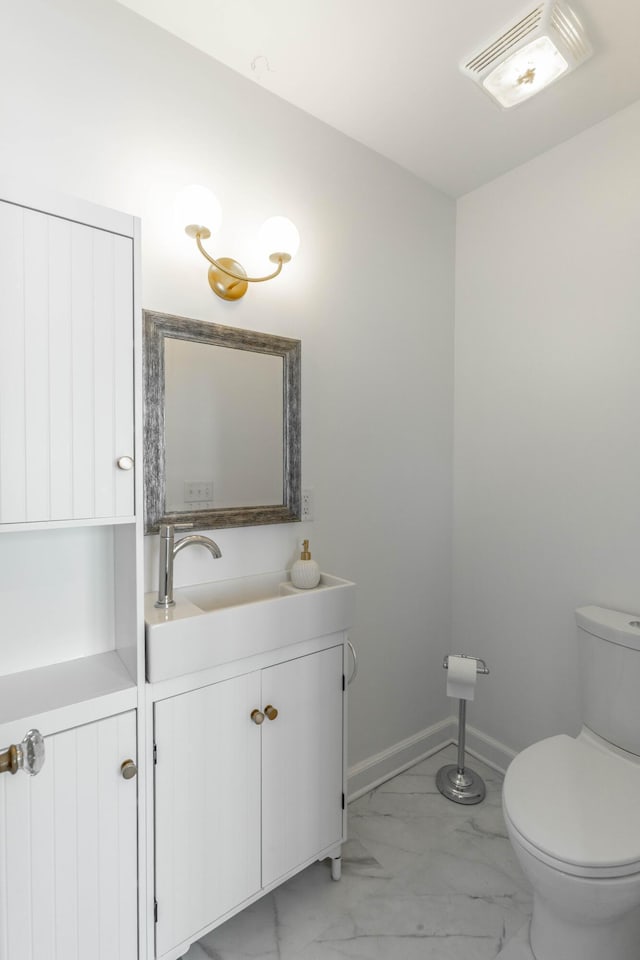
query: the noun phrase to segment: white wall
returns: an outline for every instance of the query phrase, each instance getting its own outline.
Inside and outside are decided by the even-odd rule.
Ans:
[[[459,200],[457,217],[454,596],[453,648],[487,657],[491,672],[469,713],[471,723],[515,749],[558,731],[576,733],[579,726],[574,607],[589,603],[640,612],[640,448],[638,425],[640,406],[640,107],[638,103],[579,136]]]
[[[454,203],[427,185],[107,0],[7,0],[3,3],[0,53],[6,91],[0,103],[0,179],[15,175],[143,217],[143,305],[149,308],[303,339],[303,483],[315,489],[315,523],[217,532],[224,558],[216,563],[192,550],[178,557],[176,584],[283,568],[294,559],[299,538],[307,535],[323,569],[358,581],[358,628],[352,633],[360,654],[360,673],[352,695],[350,762],[355,763],[437,721],[447,712],[440,661],[449,644]],[[206,264],[171,221],[175,191],[192,182],[207,184],[219,194],[227,218],[214,252],[240,258],[250,272],[263,266],[246,254],[255,228],[268,216],[279,211],[296,221],[303,239],[300,254],[279,280],[253,289],[237,304],[224,304],[208,290]],[[153,550],[149,547],[148,590],[153,588]]]

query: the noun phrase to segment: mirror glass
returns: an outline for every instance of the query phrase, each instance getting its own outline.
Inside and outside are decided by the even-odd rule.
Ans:
[[[259,354],[165,337],[165,437],[166,507],[170,511],[283,503],[283,404],[282,391],[283,361],[281,357]]]
[[[145,311],[145,509],[147,533],[156,531],[161,523],[189,523],[202,528],[281,522],[300,519],[300,426],[299,403],[300,341]]]

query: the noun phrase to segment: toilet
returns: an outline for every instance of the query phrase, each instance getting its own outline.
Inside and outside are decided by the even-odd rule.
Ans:
[[[503,785],[503,811],[509,837],[518,860],[534,891],[530,941],[535,960],[640,960],[640,618],[594,606],[577,609],[578,659],[583,727],[576,739],[562,734],[535,743],[518,754],[508,768]]]

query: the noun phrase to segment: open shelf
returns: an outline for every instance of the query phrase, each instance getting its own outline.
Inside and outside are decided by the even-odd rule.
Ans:
[[[0,523],[0,533],[28,533],[41,530],[74,529],[81,527],[90,527],[130,525],[135,524],[136,520],[135,516],[125,516],[123,517],[113,517],[78,519],[67,519],[34,521],[11,523]]]
[[[97,716],[106,715],[135,707],[137,696],[136,686],[119,655],[113,651],[59,663],[0,677],[0,727],[23,719],[30,721],[60,711],[73,707],[80,718],[77,722],[87,722]],[[49,729],[40,731],[45,734],[61,728],[60,724],[65,722],[65,716],[52,717]],[[88,704],[92,704],[92,709],[87,709]],[[103,698],[111,698],[102,703]]]

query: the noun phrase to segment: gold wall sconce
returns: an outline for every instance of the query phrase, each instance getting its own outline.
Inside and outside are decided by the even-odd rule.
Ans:
[[[222,212],[218,199],[204,187],[194,185],[180,192],[176,200],[177,213],[187,235],[195,240],[200,253],[209,263],[208,278],[210,287],[216,295],[225,300],[237,300],[244,296],[250,283],[258,283],[273,279],[281,273],[284,264],[290,261],[298,250],[300,239],[296,226],[287,217],[275,216],[265,221],[260,230],[260,246],[271,253],[267,254],[271,263],[276,264],[275,270],[263,276],[249,277],[241,263],[229,257],[214,258],[203,247],[202,241],[210,238],[213,232],[219,229],[222,219]]]

